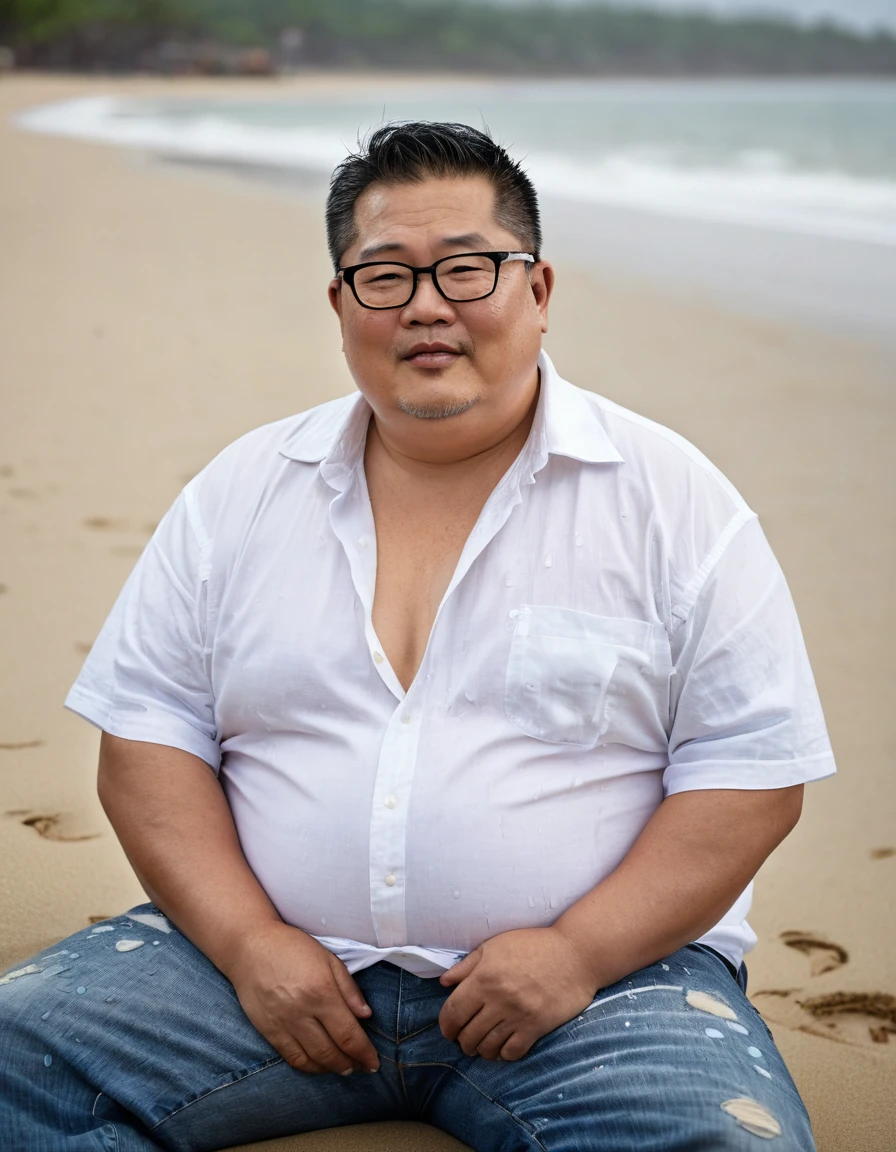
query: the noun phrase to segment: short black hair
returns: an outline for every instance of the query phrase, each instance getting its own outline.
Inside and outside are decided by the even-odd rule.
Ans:
[[[495,188],[496,220],[516,236],[523,247],[539,261],[542,240],[538,202],[533,184],[521,166],[486,133],[464,124],[444,122],[411,121],[388,123],[378,128],[359,144],[359,149],[340,163],[333,173],[326,208],[328,246],[335,268],[339,268],[342,256],[356,238],[354,207],[359,196],[373,183],[394,184],[419,182],[428,178],[486,176]]]

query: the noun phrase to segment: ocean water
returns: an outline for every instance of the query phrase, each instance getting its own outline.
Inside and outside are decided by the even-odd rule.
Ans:
[[[702,269],[716,289],[732,281],[758,301],[768,298],[787,310],[786,280],[792,281],[791,304],[818,319],[863,314],[880,330],[896,329],[896,304],[888,307],[886,298],[896,287],[896,81],[617,81],[457,82],[419,86],[373,83],[368,91],[351,84],[343,95],[294,95],[212,99],[172,98],[145,100],[99,97],[34,108],[18,117],[21,128],[82,137],[149,150],[165,157],[252,167],[260,176],[312,187],[319,198],[331,170],[373,127],[393,119],[455,120],[486,127],[525,164],[546,206],[546,233],[588,258],[699,280]],[[793,260],[806,273],[796,285]],[[769,254],[757,263],[756,244]],[[720,264],[718,246],[731,251]]]

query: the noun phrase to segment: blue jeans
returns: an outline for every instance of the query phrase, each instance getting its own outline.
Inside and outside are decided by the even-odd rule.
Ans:
[[[288,1066],[247,1020],[228,981],[181,933],[123,917],[78,933],[18,968],[0,986],[0,1131],[6,1152],[146,1152],[151,1149],[203,1150],[369,1120],[415,1119],[440,1127],[480,1152],[683,1152],[757,1149],[770,1138],[779,1152],[811,1152],[814,1146],[807,1114],[769,1031],[744,994],[745,970],[735,976],[720,956],[694,944],[600,992],[591,1008],[538,1041],[521,1061],[506,1063],[468,1057],[438,1029],[437,1016],[448,991],[384,962],[358,973],[357,980],[374,1013],[365,1026],[381,1057],[379,1074],[308,1075]],[[115,948],[126,940],[143,942],[123,952]],[[158,913],[152,905],[142,905],[132,913]]]

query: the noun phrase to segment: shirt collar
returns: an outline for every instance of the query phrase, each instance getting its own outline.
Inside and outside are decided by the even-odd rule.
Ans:
[[[602,423],[597,406],[588,394],[560,377],[547,354],[542,351],[538,362],[541,375],[541,392],[528,444],[535,472],[546,462],[549,455],[561,455],[588,463],[623,463],[623,458],[612,443]],[[361,392],[358,392],[315,408],[299,417],[280,449],[281,454],[292,460],[309,463],[320,462],[322,472],[328,480],[354,468],[362,456],[371,409]]]

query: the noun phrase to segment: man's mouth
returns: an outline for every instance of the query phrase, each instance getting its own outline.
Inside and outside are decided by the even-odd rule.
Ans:
[[[415,345],[404,355],[403,359],[416,367],[427,368],[443,368],[455,362],[462,354],[459,350],[443,343],[420,343]]]

